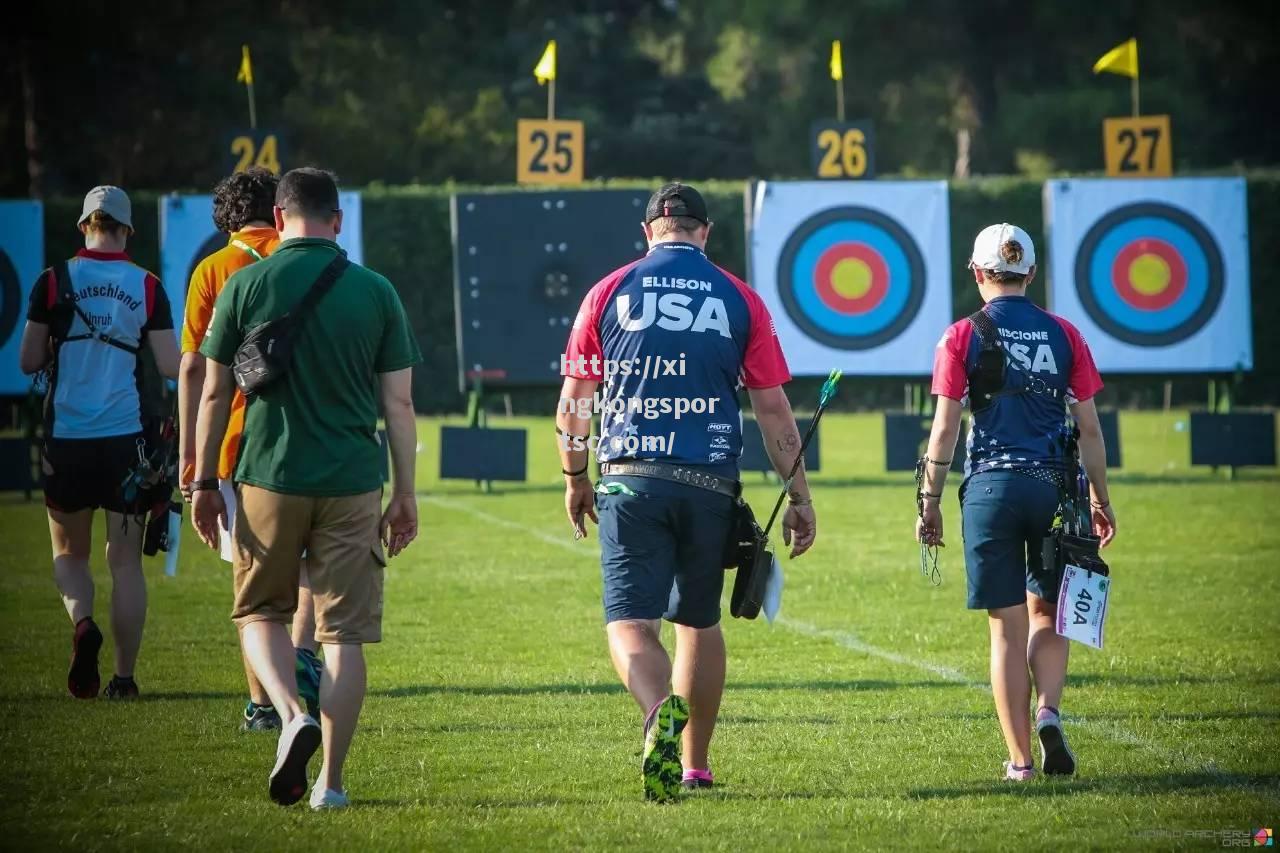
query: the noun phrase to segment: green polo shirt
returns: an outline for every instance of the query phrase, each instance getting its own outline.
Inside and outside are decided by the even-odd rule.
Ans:
[[[300,329],[288,374],[248,401],[235,481],[287,494],[326,496],[358,494],[382,488],[382,453],[376,434],[379,400],[378,375],[413,366],[423,360],[397,293],[385,277],[352,263],[322,299]],[[208,332],[200,347],[202,355],[228,366],[248,331],[293,309],[340,249],[333,241],[317,238],[299,238],[282,241],[270,256],[233,274],[217,298]]]

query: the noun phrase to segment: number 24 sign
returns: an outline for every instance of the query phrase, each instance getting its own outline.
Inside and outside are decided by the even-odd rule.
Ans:
[[[1103,136],[1106,173],[1109,177],[1170,177],[1172,173],[1170,118],[1167,114],[1134,117],[1112,118],[1103,119]]]
[[[584,124],[580,121],[519,119],[517,125],[517,182],[524,184],[566,184],[583,182]]]

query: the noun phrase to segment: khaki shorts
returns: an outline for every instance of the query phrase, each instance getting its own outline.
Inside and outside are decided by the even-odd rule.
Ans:
[[[235,600],[232,617],[239,628],[258,620],[289,624],[298,605],[300,555],[306,549],[308,574],[316,611],[316,640],[328,644],[359,644],[380,642],[383,604],[383,576],[386,562],[379,534],[381,491],[338,497],[316,497],[284,494],[238,483],[233,565]]]

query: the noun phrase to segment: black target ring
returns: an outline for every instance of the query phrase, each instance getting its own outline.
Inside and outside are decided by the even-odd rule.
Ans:
[[[794,229],[785,242],[778,258],[777,277],[780,300],[790,319],[810,338],[832,348],[847,350],[867,350],[877,348],[899,336],[916,318],[924,301],[926,268],[923,256],[912,235],[894,219],[877,210],[856,206],[841,206],[814,214]],[[843,260],[845,256],[871,269],[870,279],[858,296],[847,298],[833,292],[831,281],[815,279],[825,267],[829,272],[831,256]],[[831,304],[848,306],[847,316],[842,318]],[[873,299],[866,309],[861,307],[863,300]]]
[[[1161,347],[1179,343],[1204,329],[1221,305],[1225,289],[1224,262],[1216,240],[1200,220],[1180,208],[1157,202],[1142,202],[1121,206],[1107,213],[1088,229],[1076,252],[1074,267],[1075,287],[1083,309],[1100,329],[1124,343],[1142,347]],[[1176,320],[1164,326],[1143,328],[1158,321],[1159,313],[1154,309],[1142,310],[1126,303],[1120,291],[1132,294],[1123,281],[1119,287],[1115,282],[1127,274],[1121,267],[1125,252],[1142,251],[1144,238],[1182,267],[1185,290],[1159,309],[1168,312],[1177,310],[1181,299],[1190,300],[1190,306],[1183,304]]]

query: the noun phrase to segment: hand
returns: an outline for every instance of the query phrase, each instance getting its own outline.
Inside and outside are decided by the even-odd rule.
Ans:
[[[380,522],[380,535],[390,557],[395,557],[417,537],[418,523],[416,496],[411,494],[393,494]]]
[[[181,472],[179,488],[185,502],[191,503],[193,494],[191,487],[194,477],[195,461],[194,456],[189,457],[182,455],[179,461],[179,468]]]
[[[1115,536],[1117,529],[1115,511],[1109,503],[1105,507],[1100,508],[1091,504],[1091,512],[1092,524],[1095,534],[1101,538],[1101,547],[1106,547],[1111,543]]]
[[[220,530],[229,530],[225,503],[219,489],[202,489],[193,493],[191,515],[193,524],[201,540],[212,549],[220,550]]]
[[[565,505],[567,514],[573,528],[575,539],[582,539],[587,537],[587,530],[585,524],[584,516],[588,517],[598,525],[598,519],[594,507],[594,490],[589,477],[566,477]]]
[[[916,528],[916,540],[930,546],[945,547],[943,540],[943,519],[939,503],[926,499],[923,505],[923,515],[917,519]]]
[[[812,504],[799,505],[790,504],[784,514],[782,520],[783,540],[785,545],[791,545],[790,557],[795,558],[803,554],[813,545],[816,535],[816,517]]]

